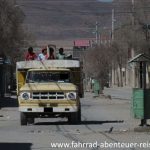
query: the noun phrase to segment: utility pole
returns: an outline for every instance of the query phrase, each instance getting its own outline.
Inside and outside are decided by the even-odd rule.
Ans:
[[[96,38],[95,36],[96,40],[96,44],[98,44],[98,22],[96,20],[96,28],[95,32]]]
[[[114,21],[115,23],[114,14],[114,9],[112,9],[112,35],[111,36],[113,42],[114,39]]]
[[[135,16],[134,10],[135,12],[135,0],[131,0],[132,4],[132,26],[136,25],[135,24],[135,17],[134,14]]]
[[[135,0],[131,0],[132,10],[132,19],[131,17],[132,21],[131,19],[132,23],[132,28],[134,31],[135,21]],[[132,86],[135,87],[136,85],[136,81],[135,68],[133,68],[132,71]],[[135,55],[135,51],[132,43],[131,50],[131,57],[132,59]]]
[[[111,74],[111,86],[115,85],[116,77],[116,72],[115,63],[113,62]],[[114,9],[112,9],[112,22],[111,35],[111,40],[113,43],[114,39],[114,25],[115,21],[114,16]]]

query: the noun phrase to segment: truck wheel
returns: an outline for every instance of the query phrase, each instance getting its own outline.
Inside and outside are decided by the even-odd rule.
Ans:
[[[78,112],[74,113],[72,113],[68,116],[68,120],[70,122],[68,123],[75,124],[78,122]]]
[[[79,105],[78,116],[78,122],[81,122],[81,105]]]
[[[20,117],[21,126],[22,125],[27,125],[27,118],[25,113],[21,112]]]
[[[27,120],[28,124],[34,124],[34,118],[28,118]]]
[[[4,98],[4,93],[1,93],[1,98]]]

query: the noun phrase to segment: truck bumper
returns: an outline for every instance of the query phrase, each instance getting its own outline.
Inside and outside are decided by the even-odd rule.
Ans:
[[[54,113],[52,112],[57,113],[62,113],[73,112],[77,112],[78,110],[77,106],[73,106],[61,107],[28,107],[22,106],[24,107],[19,107],[19,111],[22,112],[31,112],[35,113],[38,112],[36,113],[40,112],[38,113],[42,112],[49,113]]]

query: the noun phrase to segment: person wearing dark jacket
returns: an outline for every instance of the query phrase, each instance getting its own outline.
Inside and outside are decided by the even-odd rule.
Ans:
[[[49,49],[49,57],[46,59],[55,59],[54,52],[54,50],[51,46]]]

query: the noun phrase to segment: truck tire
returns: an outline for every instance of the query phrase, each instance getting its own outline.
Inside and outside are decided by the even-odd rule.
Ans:
[[[1,93],[1,98],[4,98],[4,93]]]
[[[76,124],[81,122],[81,105],[79,102],[79,107],[78,112],[72,113],[68,116],[68,122],[72,124]]]
[[[78,112],[73,113],[69,114],[68,119],[69,123],[73,124],[77,124],[78,122]]]
[[[27,117],[25,113],[21,112],[20,114],[20,118],[21,126],[26,125],[27,125]]]
[[[28,125],[29,124],[34,124],[34,118],[33,117],[31,118],[27,118]]]
[[[81,122],[81,105],[79,105],[78,116],[78,122]]]

